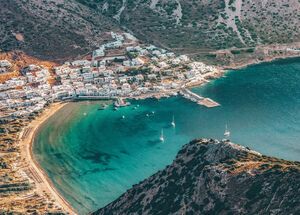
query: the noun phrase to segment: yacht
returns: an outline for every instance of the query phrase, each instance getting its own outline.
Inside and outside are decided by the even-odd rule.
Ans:
[[[175,127],[176,126],[174,116],[173,114],[173,118],[171,123],[172,127]]]
[[[230,132],[227,127],[227,123],[226,125],[224,135],[227,139],[228,138],[230,137]]]
[[[161,131],[160,140],[161,142],[165,142],[164,141],[163,129]]]

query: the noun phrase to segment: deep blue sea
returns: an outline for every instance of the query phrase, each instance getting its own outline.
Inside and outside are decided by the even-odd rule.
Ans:
[[[37,160],[46,171],[57,188],[68,201],[82,214],[98,209],[113,201],[133,185],[148,177],[172,162],[180,148],[194,138],[222,138],[226,123],[231,133],[231,141],[247,146],[264,154],[291,160],[300,160],[300,59],[289,59],[252,66],[240,70],[227,72],[224,77],[211,82],[205,86],[193,89],[194,92],[213,99],[222,105],[220,107],[209,109],[198,105],[179,96],[161,100],[151,99],[136,101],[131,101],[132,105],[115,111],[110,107],[105,110],[97,110],[101,102],[89,102],[71,103],[58,112],[43,125],[35,139],[34,154]],[[164,132],[165,142],[158,141],[162,128]],[[176,128],[170,126],[174,114]]]

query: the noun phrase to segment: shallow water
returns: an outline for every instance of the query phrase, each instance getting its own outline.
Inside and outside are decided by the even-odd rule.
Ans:
[[[89,212],[104,206],[115,199],[136,183],[148,177],[172,162],[181,146],[194,138],[202,137],[213,138],[223,138],[224,129],[226,123],[232,134],[231,141],[247,146],[264,154],[291,160],[300,160],[300,146],[299,142],[300,134],[300,59],[291,59],[253,66],[237,71],[228,72],[225,77],[212,82],[202,87],[192,89],[197,93],[211,98],[220,103],[221,107],[208,109],[191,102],[181,97],[174,97],[158,101],[153,99],[138,101],[132,101],[132,106],[114,111],[111,107],[106,110],[98,111],[100,102],[85,102],[69,104],[48,120],[41,129],[35,140],[34,149],[34,154],[37,160],[46,171],[55,185],[67,200],[82,214]],[[164,130],[165,142],[158,141],[162,129]],[[171,127],[171,123],[173,114],[176,122],[176,128]],[[132,108],[139,105],[137,109]]]

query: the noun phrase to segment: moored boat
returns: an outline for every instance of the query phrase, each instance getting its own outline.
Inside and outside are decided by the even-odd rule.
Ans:
[[[161,130],[160,141],[163,142],[164,142],[164,138],[163,129]]]
[[[106,104],[101,105],[98,109],[99,110],[104,110],[109,106]]]
[[[227,123],[225,127],[224,137],[229,138],[230,136],[230,132],[227,127]]]
[[[114,106],[117,107],[123,107],[131,105],[130,104],[130,102],[128,102],[125,100],[121,98],[119,98],[114,102]]]

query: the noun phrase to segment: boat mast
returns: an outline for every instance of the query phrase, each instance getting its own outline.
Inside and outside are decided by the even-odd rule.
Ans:
[[[230,137],[230,130],[229,132],[228,128],[226,123],[224,135],[227,139],[228,138]]]

